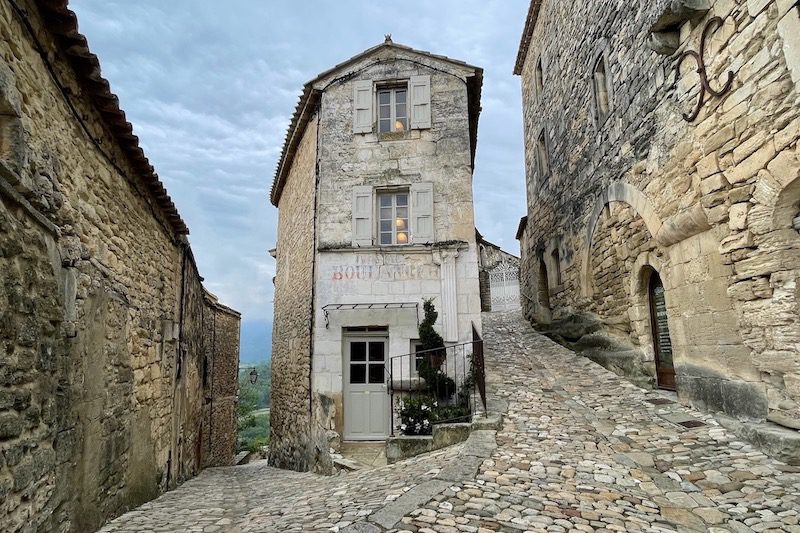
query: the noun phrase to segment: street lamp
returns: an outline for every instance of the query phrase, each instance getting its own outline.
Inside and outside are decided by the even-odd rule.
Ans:
[[[250,370],[249,377],[251,385],[256,383],[258,378],[258,374],[257,370],[254,368]]]

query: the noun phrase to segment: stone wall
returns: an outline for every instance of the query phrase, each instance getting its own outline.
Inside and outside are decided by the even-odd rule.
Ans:
[[[800,29],[800,14],[792,2],[768,0],[711,0],[708,10],[691,10],[686,2],[655,2],[631,6],[599,0],[578,5],[543,1],[521,69],[523,92],[529,223],[523,239],[523,284],[535,299],[525,310],[539,319],[549,314],[540,292],[533,291],[543,271],[554,324],[549,330],[568,327],[577,339],[597,332],[638,352],[639,367],[652,372],[653,349],[645,278],[655,270],[664,282],[680,399],[750,421],[768,419],[792,427],[800,427],[800,319],[798,315],[798,278],[800,274],[800,239],[796,219],[800,200],[798,140],[800,127],[797,33]],[[681,52],[698,49],[704,29],[714,15],[723,19],[720,29],[711,28],[705,51],[711,87],[718,91],[733,72],[731,91],[721,97],[707,93],[696,121],[686,121],[701,95],[695,59],[686,59],[676,77],[675,67]],[[606,67],[610,99],[608,115],[598,112],[593,72],[600,62]],[[537,142],[543,132],[550,169],[542,175],[537,166]],[[543,85],[537,88],[537,67],[541,65]],[[552,281],[557,268],[562,272],[562,284]]]
[[[107,122],[89,98],[85,79],[73,69],[59,42],[44,24],[41,12],[45,3],[22,2],[32,28],[30,33],[9,2],[0,3],[0,105],[3,140],[0,152],[0,224],[3,228],[0,279],[0,350],[4,355],[0,383],[0,531],[94,531],[107,519],[158,495],[199,470],[197,447],[202,407],[199,381],[204,309],[200,279],[186,242],[149,192]],[[181,378],[177,377],[177,361],[181,360]]]
[[[206,311],[204,317],[206,334],[205,339],[206,347],[202,382],[204,391],[205,413],[201,434],[202,450],[202,467],[232,465],[238,443],[237,436],[238,378],[240,334],[240,317],[239,313],[223,305],[210,293],[206,292]]]
[[[312,425],[310,384],[311,373],[314,260],[317,139],[317,122],[315,116],[308,124],[300,144],[279,203],[272,355],[272,382],[270,420],[271,430],[269,462],[276,467],[308,470],[315,467],[318,456],[328,457],[327,441],[315,442],[316,425]]]

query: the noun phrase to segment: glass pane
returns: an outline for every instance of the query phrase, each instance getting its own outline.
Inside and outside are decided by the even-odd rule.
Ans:
[[[378,96],[379,104],[383,105],[390,104],[390,91],[379,91]]]
[[[369,364],[369,384],[379,384],[384,382],[385,378],[385,368],[383,363],[378,364]]]
[[[406,113],[406,108],[405,104],[398,104],[396,107],[396,116],[399,120],[399,118],[404,118],[407,116]]]
[[[385,342],[369,342],[369,361],[384,361],[384,354]]]
[[[380,106],[379,109],[379,118],[383,119],[387,119],[391,118],[391,107],[389,106]]]
[[[397,194],[396,197],[396,205],[400,207],[401,206],[408,206],[408,195],[406,194]]]
[[[396,237],[397,241],[397,244],[407,244],[408,242],[408,234],[404,232],[398,232]]]
[[[394,123],[394,131],[406,131],[407,129],[407,122],[405,118],[401,118],[403,119],[397,119]]]
[[[406,219],[397,218],[395,221],[395,226],[398,231],[403,231],[408,229],[408,220]]]
[[[366,364],[350,364],[350,384],[366,384]]]
[[[406,91],[407,90],[403,89],[401,90],[397,90],[395,94],[395,99],[397,104],[405,104],[406,102]]]
[[[392,204],[392,199],[391,195],[380,195],[379,198],[379,202],[381,207],[385,207],[389,206],[389,208]]]
[[[386,133],[392,131],[391,128],[391,120],[389,119],[382,119],[380,120],[379,121],[379,131],[382,133]]]
[[[387,208],[383,206],[380,210],[380,219],[383,220],[392,220],[393,218],[393,214],[391,206]]]
[[[367,346],[365,342],[353,342],[350,347],[351,353],[351,361],[366,361],[366,356]]]
[[[381,233],[380,239],[380,243],[389,245],[392,244],[392,234],[390,233]]]
[[[396,216],[397,218],[406,219],[408,218],[408,208],[406,207],[397,207],[396,212]]]
[[[380,223],[380,231],[383,232],[391,232],[392,230],[392,224],[391,220],[382,220]]]

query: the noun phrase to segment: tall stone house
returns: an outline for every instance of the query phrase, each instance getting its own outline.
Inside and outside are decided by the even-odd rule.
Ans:
[[[77,21],[64,0],[16,0],[0,2],[0,297],[0,531],[94,531],[109,519],[170,489],[207,466],[231,464],[235,452],[236,408],[240,315],[204,289],[187,239],[188,229],[143,152],[83,35],[77,31]]]
[[[447,343],[471,342],[473,325],[480,330],[480,303],[472,186],[483,70],[462,62],[397,44],[388,39],[321,74],[305,85],[295,111],[272,187],[271,201],[279,210],[273,341],[270,463],[283,468],[330,471],[329,446],[342,441],[383,440],[390,434],[390,408],[386,382],[392,358],[414,352],[423,299],[432,299],[440,314],[437,326]]]
[[[514,70],[522,79],[528,211],[519,228],[525,313],[562,342],[641,383],[676,391],[681,401],[744,421],[752,437],[780,448],[783,437],[796,439],[800,423],[800,249],[800,8],[794,0],[682,0],[624,3],[598,0],[580,3],[532,0]]]

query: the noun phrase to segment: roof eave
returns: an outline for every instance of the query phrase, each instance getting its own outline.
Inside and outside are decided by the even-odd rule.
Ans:
[[[119,107],[119,98],[111,91],[109,81],[100,75],[101,69],[98,57],[90,51],[86,37],[78,31],[78,22],[76,14],[68,8],[68,0],[36,0],[46,27],[51,34],[61,53],[73,69],[82,88],[103,120],[106,127],[126,157],[131,168],[142,182],[175,235],[187,235],[189,231],[161,181],[140,146],[138,137],[134,134],[132,124],[126,120],[124,111]]]
[[[543,0],[531,0],[531,2],[521,38],[513,74],[517,75],[521,75],[530,45],[533,33],[537,23],[541,7]]]

